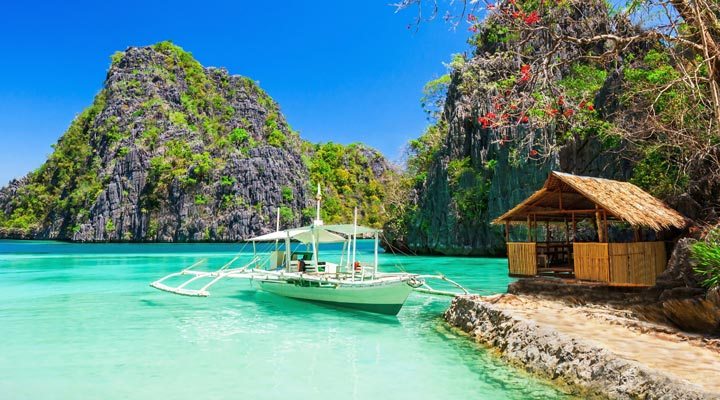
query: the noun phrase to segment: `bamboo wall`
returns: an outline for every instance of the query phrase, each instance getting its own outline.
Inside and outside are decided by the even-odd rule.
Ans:
[[[609,245],[610,267],[610,284],[623,285],[645,285],[650,286],[655,284],[656,278],[665,268],[667,262],[666,257],[665,246],[663,242],[637,242],[635,243],[612,243]]]
[[[608,282],[610,278],[609,267],[610,263],[608,249],[608,243],[573,243],[574,270],[575,278],[582,280]]]
[[[511,242],[507,244],[509,268],[509,274],[512,276],[533,276],[537,274],[537,266],[536,243],[532,242]]]

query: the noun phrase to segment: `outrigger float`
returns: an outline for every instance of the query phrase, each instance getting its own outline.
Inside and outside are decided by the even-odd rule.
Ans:
[[[221,280],[228,278],[249,280],[252,287],[281,296],[388,315],[397,315],[411,292],[415,291],[427,294],[451,296],[469,293],[464,287],[442,275],[427,275],[404,272],[379,272],[378,251],[380,230],[357,225],[357,209],[354,224],[324,225],[320,217],[320,189],[318,186],[317,215],[312,225],[280,231],[279,213],[277,220],[277,231],[249,239],[253,249],[253,258],[241,267],[232,267],[241,256],[236,256],[218,270],[211,272],[195,270],[205,262],[200,261],[179,272],[168,275],[152,283],[151,287],[179,295],[204,297],[210,295],[209,288]],[[374,258],[372,263],[362,263],[356,259],[358,237],[374,237]],[[320,260],[320,244],[343,243],[339,262]],[[438,280],[450,285],[457,291],[438,290],[428,285],[428,280]],[[257,252],[257,243],[273,243],[275,248],[263,256]],[[163,282],[182,276],[190,277],[178,286],[170,286]],[[210,280],[197,290],[189,288],[205,280]]]

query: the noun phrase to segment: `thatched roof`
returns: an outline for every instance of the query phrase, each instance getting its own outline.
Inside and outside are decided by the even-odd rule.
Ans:
[[[567,218],[568,214],[575,212],[579,215],[592,213],[596,206],[607,212],[608,218],[624,221],[635,227],[646,227],[658,231],[672,228],[684,228],[687,223],[686,218],[656,198],[631,183],[598,178],[579,176],[553,171],[541,189],[507,212],[493,221],[494,225],[509,222],[525,221],[529,215],[534,215],[537,220],[555,221]]]

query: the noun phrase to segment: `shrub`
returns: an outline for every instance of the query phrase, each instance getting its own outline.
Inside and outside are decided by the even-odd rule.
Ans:
[[[706,239],[692,245],[691,252],[698,264],[694,271],[698,274],[703,277],[702,285],[708,288],[712,288],[720,286],[720,227],[716,227],[710,231]]]
[[[170,112],[169,116],[169,120],[175,125],[179,126],[180,127],[187,127],[188,125],[186,117],[182,112],[172,111],[174,112]]]
[[[249,141],[250,136],[246,130],[242,128],[236,128],[231,131],[231,132],[229,136],[230,141],[236,145],[240,145],[245,143]]]
[[[116,227],[114,223],[111,219],[108,219],[105,225],[105,231],[108,233],[114,232],[116,229]]]
[[[226,176],[222,176],[221,179],[221,183],[220,181],[221,186],[231,186],[238,181],[233,177]]]
[[[292,209],[286,206],[281,206],[280,209],[280,217],[282,222],[285,223],[292,222],[294,217]]]
[[[289,203],[293,200],[293,191],[291,187],[285,186],[281,188],[281,192],[282,196],[284,202]]]
[[[270,134],[268,138],[268,144],[269,144],[276,147],[282,147],[285,143],[287,138],[286,137],[280,130],[276,129],[270,133]]]
[[[120,62],[124,56],[125,54],[124,52],[120,51],[116,51],[111,57],[111,64],[114,65]]]

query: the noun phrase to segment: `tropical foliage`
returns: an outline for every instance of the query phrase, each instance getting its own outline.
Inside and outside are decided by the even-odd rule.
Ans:
[[[692,247],[692,253],[697,262],[697,266],[693,270],[703,278],[703,285],[709,288],[720,286],[720,227],[716,227],[708,232],[706,239],[695,243]]]

